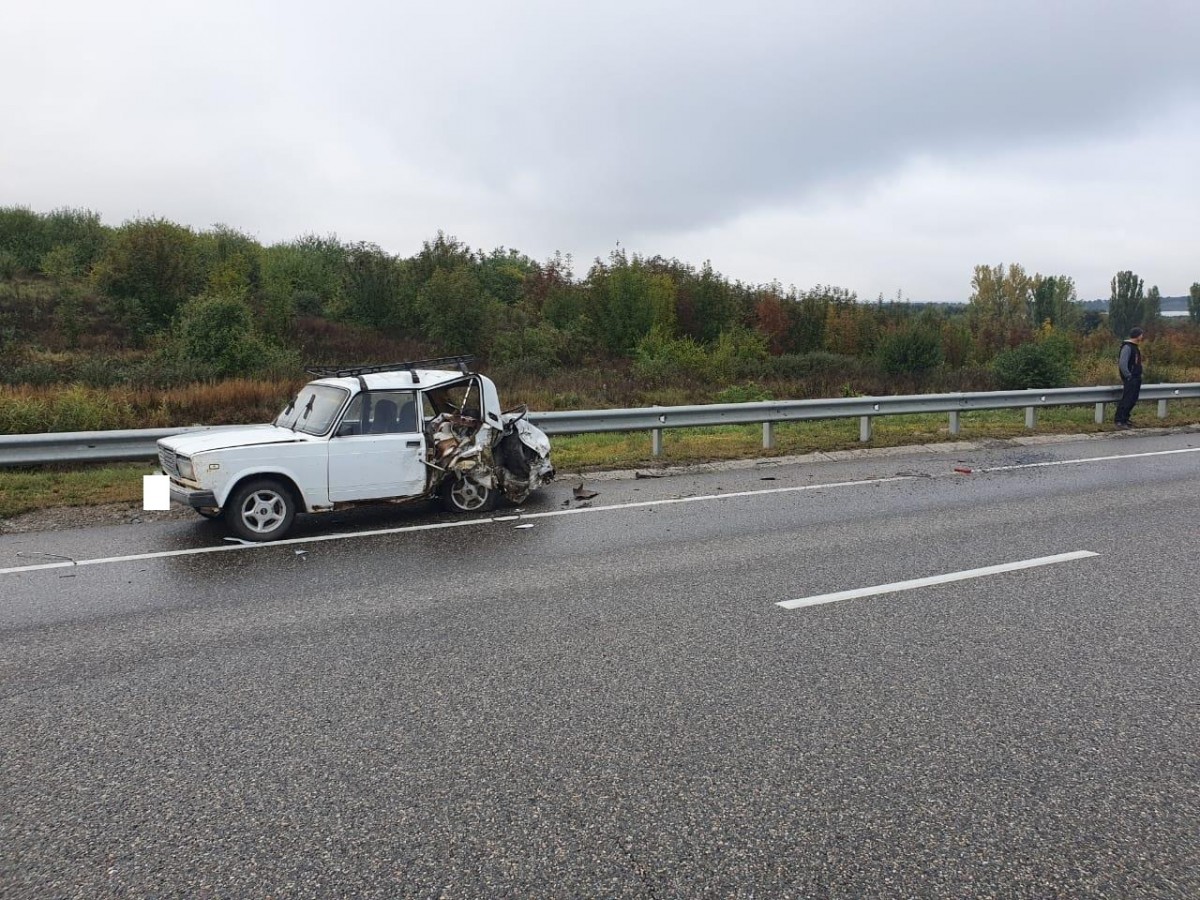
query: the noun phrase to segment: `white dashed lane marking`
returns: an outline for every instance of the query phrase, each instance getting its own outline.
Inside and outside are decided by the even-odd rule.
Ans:
[[[1075,551],[1067,553],[996,565],[893,583],[817,595],[777,603],[781,608],[792,609],[832,603],[844,600],[900,592],[925,587],[978,578],[1098,556],[1098,554],[1090,551]]]

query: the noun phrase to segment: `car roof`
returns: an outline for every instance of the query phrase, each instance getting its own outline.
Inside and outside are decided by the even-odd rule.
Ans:
[[[416,379],[412,370],[403,369],[384,372],[370,373],[359,376],[334,377],[315,379],[313,383],[333,386],[355,391],[361,388],[360,379],[372,390],[393,390],[418,388],[423,389],[435,388],[441,385],[463,380],[469,377],[486,378],[475,373],[464,375],[461,371],[431,370],[419,369],[415,371]]]

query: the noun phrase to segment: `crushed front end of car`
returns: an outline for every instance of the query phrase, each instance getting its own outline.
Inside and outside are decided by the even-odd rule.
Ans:
[[[431,467],[440,473],[437,480],[456,479],[473,484],[504,496],[511,503],[522,503],[533,491],[554,479],[555,470],[550,457],[550,443],[547,435],[527,420],[527,409],[521,408],[502,414],[502,428],[496,428],[471,417],[452,414],[439,415],[432,423],[432,454]]]

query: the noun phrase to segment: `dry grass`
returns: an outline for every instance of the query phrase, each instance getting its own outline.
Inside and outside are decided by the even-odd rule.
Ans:
[[[65,431],[165,427],[199,424],[236,424],[270,421],[305,381],[298,378],[269,380],[239,379],[216,383],[199,383],[164,389],[121,387],[97,389],[73,385],[28,386],[0,386],[0,433],[14,434]]]

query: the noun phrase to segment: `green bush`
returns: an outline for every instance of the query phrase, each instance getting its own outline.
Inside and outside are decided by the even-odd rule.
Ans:
[[[161,219],[144,219],[128,222],[116,231],[92,271],[93,284],[100,291],[119,303],[132,324],[152,330],[165,327],[188,297],[200,289],[205,279],[197,236],[189,229]]]
[[[711,378],[718,381],[730,381],[758,374],[769,355],[766,336],[758,332],[742,328],[735,328],[720,334],[715,345],[709,352],[709,364],[708,371]]]
[[[774,399],[772,392],[751,381],[744,384],[727,387],[716,395],[716,403],[736,403],[770,401]]]
[[[139,385],[159,389],[164,389],[192,383],[218,381],[221,376],[216,366],[211,362],[184,358],[171,346],[151,355],[129,370],[129,382]]]
[[[136,376],[140,365],[118,357],[110,357],[102,355],[88,355],[78,362],[74,374],[75,379],[89,387],[96,388],[107,388],[136,381]]]
[[[484,291],[474,273],[466,265],[452,270],[437,270],[417,293],[416,304],[424,336],[430,338],[442,349],[448,352],[478,352],[487,348],[490,335],[488,326],[498,315],[498,302]]]
[[[545,322],[535,327],[518,327],[495,336],[490,356],[491,361],[512,371],[541,376],[547,375],[561,366],[568,344],[568,335],[553,325]]]
[[[1,375],[0,379],[5,383],[15,385],[21,384],[33,386],[44,386],[59,383],[65,380],[63,371],[53,363],[46,360],[37,358],[25,359],[0,368]]]
[[[635,377],[655,383],[678,378],[708,378],[711,374],[711,362],[704,346],[689,338],[672,338],[666,328],[656,326],[637,345],[633,370]]]
[[[820,351],[801,354],[786,354],[764,360],[760,374],[783,378],[805,379],[815,376],[825,379],[836,377],[839,381],[850,375],[857,374],[862,368],[861,362],[857,357],[847,356]]]
[[[99,214],[87,209],[60,208],[42,216],[42,246],[48,250],[60,246],[69,247],[79,271],[86,272],[102,254],[107,246],[112,230],[101,223]],[[42,269],[46,275],[52,274]]]
[[[7,249],[0,249],[0,280],[5,281],[10,281],[14,279],[20,267],[18,259],[14,253]]]
[[[322,316],[324,312],[324,302],[320,294],[313,290],[305,289],[299,289],[294,292],[291,299],[291,307],[296,315],[311,316]]]
[[[557,410],[575,410],[580,409],[583,405],[583,399],[578,393],[573,392],[556,393],[552,399],[552,409]]]
[[[27,207],[15,206],[0,207],[0,251],[6,251],[15,261],[17,267],[27,273],[37,272],[39,262],[42,256],[49,248],[45,243],[44,227],[42,217]]]
[[[182,310],[168,352],[182,362],[190,363],[223,377],[261,374],[269,369],[291,366],[294,355],[267,341],[255,329],[251,310],[247,303],[236,295],[202,295],[189,301]],[[294,363],[297,368],[299,363],[297,358]]]
[[[903,329],[884,336],[877,351],[881,370],[887,375],[920,375],[938,367],[942,364],[944,357],[938,336],[924,329]]]
[[[1073,377],[1074,355],[1071,343],[1063,334],[1052,334],[1037,341],[1029,342],[1001,353],[992,361],[992,369],[1001,388],[1011,390],[1053,388],[1064,387],[1071,383]]]

